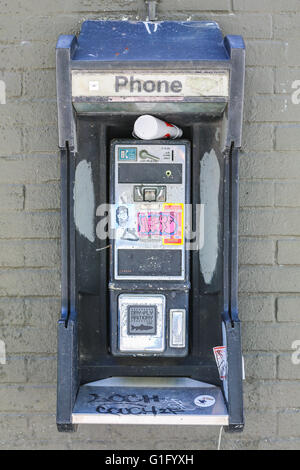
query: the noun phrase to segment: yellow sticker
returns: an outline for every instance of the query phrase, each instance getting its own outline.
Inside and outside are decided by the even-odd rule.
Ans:
[[[163,245],[176,245],[174,246],[182,245],[184,240],[184,204],[180,203],[175,204],[169,203],[165,203],[163,206],[163,213],[166,214],[165,218],[168,229],[165,233],[168,233],[168,235],[163,237]]]

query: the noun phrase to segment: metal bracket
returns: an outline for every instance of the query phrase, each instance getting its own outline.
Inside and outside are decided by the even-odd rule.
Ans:
[[[150,21],[154,21],[158,18],[156,18],[156,14],[157,0],[145,0],[145,3],[148,9],[148,13],[147,20]]]

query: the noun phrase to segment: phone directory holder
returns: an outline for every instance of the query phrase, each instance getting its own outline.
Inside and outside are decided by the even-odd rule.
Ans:
[[[59,431],[74,431],[79,423],[95,423],[224,425],[231,431],[241,431],[244,425],[242,390],[243,370],[237,296],[238,185],[238,156],[241,145],[245,58],[244,42],[240,36],[223,36],[217,24],[211,21],[177,22],[85,21],[78,36],[62,35],[57,42],[57,81],[59,144],[61,157],[62,307],[58,328],[58,367],[57,422]],[[180,138],[172,140],[137,140],[132,138],[132,130],[137,119],[146,114],[177,126]]]

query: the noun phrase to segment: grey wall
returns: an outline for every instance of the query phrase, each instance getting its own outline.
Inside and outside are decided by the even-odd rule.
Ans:
[[[0,0],[0,80],[5,80],[7,93],[6,104],[0,105],[0,339],[6,343],[7,365],[0,365],[0,448],[53,449],[185,449],[211,449],[217,446],[218,428],[82,426],[76,435],[59,435],[55,425],[56,337],[56,322],[59,315],[60,278],[59,265],[59,165],[57,147],[55,88],[55,43],[59,33],[77,33],[84,18],[140,18],[143,13],[143,1],[59,0]],[[223,435],[222,449],[300,449],[300,366],[292,363],[292,344],[300,337],[300,105],[292,104],[293,82],[300,79],[299,52],[300,30],[300,0],[161,0],[158,10],[160,19],[213,19],[218,21],[225,34],[243,34],[247,44],[247,71],[245,121],[240,171],[240,310],[243,323],[243,342],[247,379],[245,385],[246,427],[243,435]]]

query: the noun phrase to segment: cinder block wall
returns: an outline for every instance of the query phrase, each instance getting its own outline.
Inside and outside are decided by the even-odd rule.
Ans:
[[[6,104],[0,104],[0,339],[5,342],[7,350],[7,365],[0,365],[0,448],[57,449],[216,449],[219,428],[82,426],[76,435],[58,434],[55,426],[56,364],[56,324],[59,314],[60,277],[59,230],[59,197],[60,179],[57,146],[55,79],[55,45],[58,34],[78,32],[83,19],[144,18],[143,1],[73,0],[0,0],[0,80],[6,81]],[[300,338],[300,106],[292,103],[295,81],[300,79],[299,53],[300,31],[300,0],[161,0],[158,10],[160,19],[213,19],[218,21],[225,34],[243,34],[247,44],[247,73],[244,136],[240,167],[240,312],[243,323],[243,344],[246,368],[245,397],[246,424],[245,433],[238,435],[223,435],[222,449],[300,449],[300,365],[292,364],[293,342]]]

